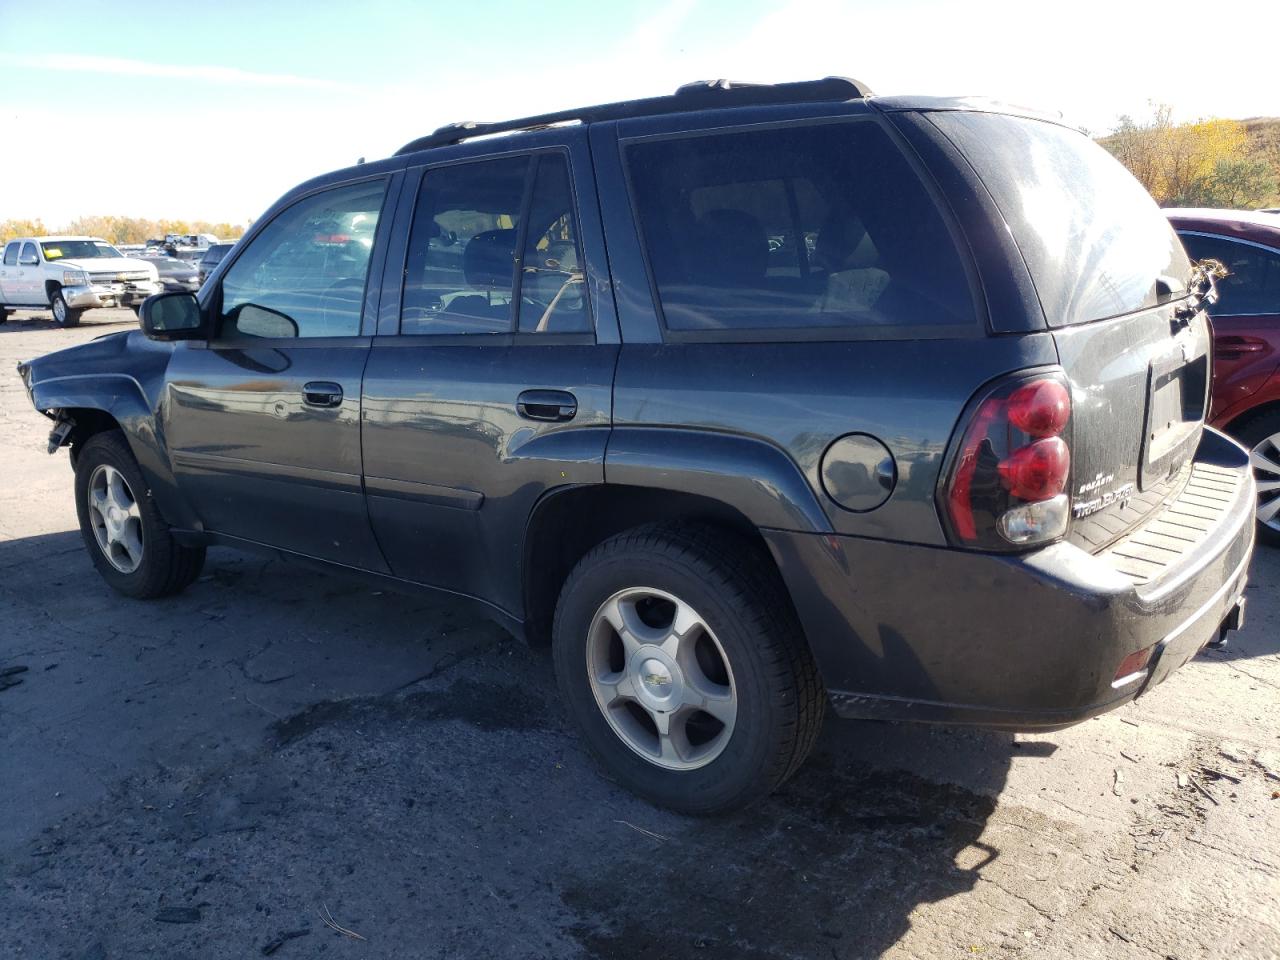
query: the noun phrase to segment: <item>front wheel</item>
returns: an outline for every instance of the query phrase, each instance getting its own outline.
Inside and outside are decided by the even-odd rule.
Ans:
[[[54,291],[51,301],[51,307],[54,319],[61,327],[68,328],[78,325],[83,311],[79,309],[74,309],[68,306],[60,289]]]
[[[623,533],[594,548],[576,567],[562,591],[555,616],[553,650],[559,689],[588,747],[615,780],[652,802],[686,813],[709,814],[740,807],[770,793],[796,771],[811,749],[821,725],[826,699],[815,665],[777,574],[750,545],[706,528],[654,526]]]
[[[118,430],[95,434],[79,448],[75,461],[75,485],[77,508],[82,537],[94,565],[110,586],[129,597],[149,599],[179,592],[195,580],[204,564],[204,547],[187,547],[176,541],[147,491],[146,483],[123,435]]]
[[[1249,422],[1236,432],[1237,439],[1251,450],[1251,461],[1258,489],[1257,518],[1257,531],[1260,540],[1272,546],[1280,546],[1280,411],[1271,411]]]

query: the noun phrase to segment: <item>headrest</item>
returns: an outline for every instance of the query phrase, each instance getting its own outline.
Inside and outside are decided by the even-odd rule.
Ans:
[[[815,257],[816,265],[830,272],[868,267],[876,264],[879,258],[878,252],[863,223],[859,218],[850,214],[831,214],[824,223],[815,242]]]
[[[743,211],[730,209],[710,210],[699,218],[698,225],[704,249],[697,251],[713,285],[733,286],[758,280],[765,275],[768,265],[768,239],[762,224],[752,215]]]
[[[463,270],[467,283],[472,287],[478,288],[497,287],[509,289],[512,283],[514,266],[514,250],[517,234],[516,229],[497,229],[476,234],[467,244],[463,252]]]

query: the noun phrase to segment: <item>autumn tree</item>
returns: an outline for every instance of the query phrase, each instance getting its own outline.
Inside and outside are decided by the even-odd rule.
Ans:
[[[1280,133],[1272,141],[1251,135],[1243,121],[1204,118],[1193,123],[1175,124],[1169,105],[1154,105],[1150,118],[1142,121],[1123,115],[1114,131],[1099,141],[1128,168],[1162,206],[1216,206],[1247,207],[1263,204],[1280,189]]]

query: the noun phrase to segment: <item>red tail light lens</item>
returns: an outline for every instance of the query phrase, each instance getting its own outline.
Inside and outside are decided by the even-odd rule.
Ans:
[[[1029,445],[1018,448],[1008,457],[1000,461],[997,468],[1003,483],[1013,497],[1028,501],[1040,501],[1054,497],[1063,491],[1069,473],[1070,455],[1066,444],[1060,437],[1054,436],[1037,440]]]
[[[939,495],[952,537],[963,545],[983,549],[1004,550],[1046,543],[1065,534],[1069,518],[1069,497],[1065,494],[1070,476],[1070,430],[1071,400],[1068,384],[1061,373],[1003,380],[977,400]]]

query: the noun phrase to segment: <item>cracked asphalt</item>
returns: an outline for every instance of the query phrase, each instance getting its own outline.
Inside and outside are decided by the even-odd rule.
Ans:
[[[1280,948],[1280,551],[1259,551],[1250,574],[1248,627],[1227,650],[1206,653],[1136,704],[1063,732],[1032,736],[882,724],[829,723],[814,758],[784,790],[743,814],[695,821],[649,807],[599,777],[562,717],[546,652],[529,650],[449,602],[384,592],[255,556],[212,550],[202,579],[179,597],[145,604],[115,596],[93,571],[77,533],[66,452],[45,456],[46,421],[29,407],[13,362],[132,325],[128,311],[95,311],[74,331],[56,329],[46,314],[20,313],[0,328],[0,875],[3,956],[18,958],[666,958],[1278,958]]]

